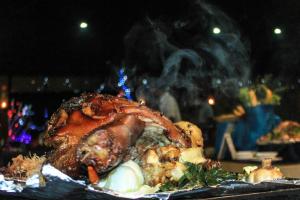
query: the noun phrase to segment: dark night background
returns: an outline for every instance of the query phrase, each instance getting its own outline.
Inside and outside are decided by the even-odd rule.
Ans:
[[[123,61],[125,53],[123,38],[135,23],[145,20],[148,17],[155,20],[164,19],[175,19],[186,11],[186,7],[190,1],[139,1],[135,0],[129,1],[118,1],[114,0],[96,1],[44,1],[32,0],[30,1],[1,1],[0,12],[1,31],[0,36],[0,74],[3,79],[9,77],[12,82],[10,95],[24,102],[32,103],[37,111],[48,107],[51,114],[63,99],[67,99],[82,91],[96,90],[101,83],[105,83],[114,72],[114,66],[120,65]],[[243,0],[239,1],[231,0],[224,1],[220,0],[213,0],[208,2],[218,7],[236,22],[240,30],[242,36],[249,45],[251,52],[250,57],[252,66],[251,75],[253,80],[271,73],[275,79],[287,85],[288,89],[283,95],[282,107],[278,111],[284,118],[299,119],[298,111],[300,72],[299,63],[300,43],[299,39],[300,27],[300,1],[296,0],[283,1],[279,0],[268,0],[264,1],[254,0],[249,1]],[[83,85],[73,86],[66,90],[64,82],[68,76],[79,81]],[[40,90],[39,85],[44,77],[49,77],[49,90]],[[88,28],[84,30],[79,29],[79,24],[83,21],[88,22]],[[282,35],[275,35],[273,31],[275,27],[281,27]],[[32,77],[36,77],[35,83],[30,85]],[[51,78],[56,80],[51,87]],[[55,84],[61,81],[60,86]]]
[[[188,1],[85,1],[31,1],[1,1],[1,33],[0,38],[1,46],[0,53],[2,74],[8,73],[26,75],[30,74],[53,75],[85,74],[89,75],[96,73],[99,77],[104,75],[110,69],[106,64],[108,60],[118,64],[124,57],[123,38],[133,25],[147,16],[154,19],[162,17],[173,18],[185,11]],[[268,1],[236,1],[232,0],[226,1],[207,1],[217,6],[237,22],[243,35],[250,40],[252,53],[251,57],[254,64],[254,75],[268,73],[273,73],[277,75],[283,71],[288,71],[292,75],[299,74],[297,53],[299,52],[299,20],[300,2],[296,0],[282,1],[278,0]],[[278,38],[272,33],[275,26],[280,26],[284,34]],[[86,21],[89,25],[88,30],[82,32],[79,28],[80,21]]]

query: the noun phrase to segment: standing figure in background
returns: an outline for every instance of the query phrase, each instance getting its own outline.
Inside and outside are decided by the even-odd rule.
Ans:
[[[158,92],[160,93],[159,102],[159,109],[163,114],[174,122],[182,121],[181,120],[181,116],[179,107],[177,102],[174,96],[170,94],[169,89],[167,89],[163,92]]]
[[[155,85],[146,85],[148,86],[141,87],[136,90],[136,97],[138,101],[146,102],[144,103],[149,107],[153,109],[158,110],[163,113],[163,114],[174,122],[182,121],[181,120],[181,115],[178,103],[174,96],[170,93],[169,88],[161,89]]]
[[[264,84],[258,84],[252,86],[241,88],[239,94],[239,98],[242,105],[236,107],[231,114],[227,114],[219,116],[215,118],[218,123],[217,128],[215,148],[217,153],[220,149],[223,137],[228,125],[233,123],[234,129],[231,135],[235,146],[237,150],[247,151],[250,150],[257,150],[257,146],[256,142],[260,137],[269,133],[278,125],[281,120],[279,116],[275,114],[274,107],[275,106],[280,104],[280,96],[275,93]]]

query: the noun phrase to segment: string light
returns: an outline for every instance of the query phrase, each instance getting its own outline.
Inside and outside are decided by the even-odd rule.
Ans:
[[[32,136],[25,131],[23,130],[20,135],[16,136],[14,140],[17,142],[23,143],[25,144],[29,144],[31,142],[32,138]]]
[[[105,86],[103,82],[96,91],[99,93],[100,93],[104,90]]]
[[[122,67],[119,71],[118,75],[119,75],[118,87],[120,87],[124,93],[125,97],[130,100],[132,100],[131,93],[131,92],[130,88],[125,85],[127,84],[125,84],[128,78],[128,77],[125,73],[125,69],[123,68]]]
[[[68,78],[65,79],[65,84],[66,84],[70,83],[70,79]]]
[[[48,119],[49,117],[48,109],[46,107],[44,110],[44,119]]]
[[[89,25],[85,22],[81,22],[80,25],[81,30],[82,29],[86,29],[88,26]]]
[[[209,97],[208,100],[208,104],[211,105],[215,105],[215,99],[213,97]]]
[[[7,113],[8,119],[8,135],[10,139],[10,141],[24,143],[24,144],[28,144],[32,141],[31,131],[35,130],[39,132],[44,130],[45,129],[45,125],[41,126],[37,126],[32,122],[31,118],[34,114],[35,113],[31,110],[32,106],[30,105],[24,105],[19,102],[15,102],[12,98],[10,105],[10,107]],[[48,117],[48,111],[49,110],[45,109],[44,118]]]
[[[221,29],[218,27],[214,27],[213,29],[213,33],[216,34],[220,34],[221,33]]]
[[[147,85],[148,82],[147,79],[143,79],[142,82],[144,85]]]
[[[279,28],[274,28],[274,34],[278,35],[282,33],[282,30]]]
[[[2,101],[1,104],[1,109],[6,109],[8,104],[7,101]]]
[[[45,77],[43,81],[43,85],[46,86],[48,83],[48,77]]]

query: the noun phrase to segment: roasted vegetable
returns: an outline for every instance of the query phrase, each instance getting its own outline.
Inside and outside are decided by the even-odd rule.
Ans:
[[[96,171],[93,166],[88,166],[88,175],[90,183],[95,184],[97,184],[99,181],[99,176],[98,176]]]
[[[270,159],[266,159],[262,160],[262,167],[260,168],[254,169],[256,170],[251,171],[248,177],[247,181],[251,183],[261,183],[259,182],[274,180],[283,178],[283,175],[279,168],[273,167],[271,164],[272,160]]]
[[[202,132],[200,128],[196,125],[190,122],[185,121],[181,121],[174,124],[176,125],[176,126],[183,130],[186,135],[191,139],[191,146],[194,147],[203,147],[203,141]]]

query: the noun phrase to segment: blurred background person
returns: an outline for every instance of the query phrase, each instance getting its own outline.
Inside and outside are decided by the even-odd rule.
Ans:
[[[167,89],[162,92],[163,91],[158,90],[160,95],[159,100],[159,109],[163,114],[174,122],[182,121],[181,120],[181,115],[178,103],[174,96],[170,93],[170,92],[168,87]]]

